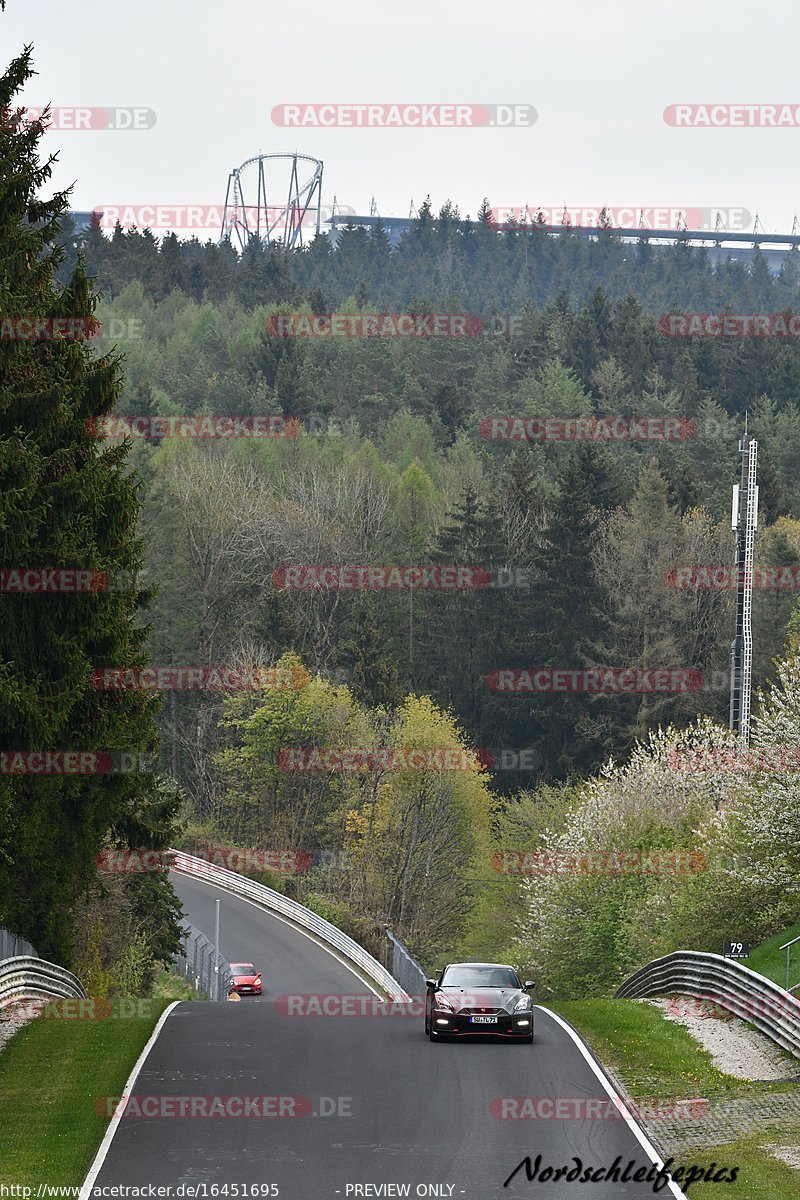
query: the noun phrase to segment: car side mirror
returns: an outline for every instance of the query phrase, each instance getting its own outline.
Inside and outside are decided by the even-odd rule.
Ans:
[[[434,990],[437,988],[437,981],[430,979],[426,979],[426,988]]]
[[[524,987],[525,990],[531,989],[535,987],[535,981],[529,980],[525,982]]]

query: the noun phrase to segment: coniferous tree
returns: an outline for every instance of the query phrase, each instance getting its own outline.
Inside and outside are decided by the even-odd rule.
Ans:
[[[386,634],[379,623],[374,598],[368,594],[355,598],[345,622],[338,656],[347,672],[348,683],[353,694],[360,703],[375,707],[399,704],[402,697],[396,665],[391,655]]]
[[[424,680],[423,690],[430,691],[442,704],[458,706],[459,715],[469,733],[483,746],[497,736],[496,720],[497,702],[485,683],[487,675],[497,667],[505,594],[494,586],[501,563],[502,537],[497,515],[472,487],[468,487],[440,530],[430,560],[442,566],[473,567],[482,569],[475,575],[476,587],[420,595],[420,647],[418,676]]]
[[[552,509],[537,561],[539,576],[533,612],[533,647],[535,659],[529,666],[572,670],[592,667],[592,648],[605,626],[607,609],[607,590],[592,561],[592,551],[598,535],[602,510],[613,503],[614,484],[604,468],[602,459],[590,445],[578,445],[560,476],[560,495]],[[590,706],[590,698],[582,692],[536,696],[529,706],[539,731],[539,744],[548,776],[562,778],[594,769],[601,756],[605,725],[598,705]]]
[[[62,291],[54,279],[64,252],[59,246],[59,218],[69,202],[65,192],[43,200],[38,196],[52,169],[37,156],[44,124],[26,121],[12,101],[33,72],[27,48],[0,78],[0,312],[12,319],[72,319],[72,336],[0,339],[0,561],[6,569],[97,571],[121,586],[104,587],[101,575],[96,591],[45,591],[34,594],[0,593],[0,743],[4,752],[121,752],[144,756],[155,749],[154,700],[143,691],[103,691],[92,687],[92,670],[105,667],[134,668],[145,664],[144,632],[135,622],[142,598],[134,581],[140,565],[135,482],[125,471],[125,447],[106,449],[87,424],[112,411],[120,390],[118,359],[98,356],[87,342],[96,303],[80,264]],[[31,940],[41,954],[69,961],[70,909],[91,881],[100,844],[145,809],[156,784],[152,773],[33,773],[39,759],[11,757],[0,777],[0,803],[4,829],[0,868],[0,923]],[[82,759],[82,767],[107,768],[108,760]],[[146,836],[147,821],[138,820],[136,836]]]

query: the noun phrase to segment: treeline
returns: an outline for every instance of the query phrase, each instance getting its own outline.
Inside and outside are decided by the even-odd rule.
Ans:
[[[660,727],[689,728],[699,714],[725,724],[733,593],[670,587],[675,567],[731,563],[730,488],[737,478],[744,411],[759,443],[761,519],[756,560],[763,565],[800,565],[798,354],[792,341],[679,341],[660,336],[655,317],[640,300],[595,288],[584,303],[561,294],[540,309],[526,295],[514,330],[461,339],[297,339],[269,336],[269,318],[294,311],[328,312],[329,298],[304,292],[296,276],[304,256],[251,246],[220,293],[192,290],[173,275],[170,291],[159,293],[135,256],[167,251],[216,262],[227,250],[119,233],[97,246],[118,275],[99,316],[139,322],[144,336],[126,341],[126,391],[116,410],[127,415],[282,414],[303,423],[296,437],[244,440],[133,438],[133,463],[141,478],[147,581],[155,590],[148,648],[155,664],[266,666],[295,653],[314,675],[323,710],[354,706],[370,746],[385,728],[397,728],[409,696],[431,698],[439,714],[453,713],[464,741],[510,769],[484,772],[494,795],[490,844],[539,846],[540,836],[562,825],[582,786],[611,757],[620,762]],[[423,953],[481,946],[488,955],[508,945],[503,911],[527,912],[519,878],[488,872],[470,840],[457,848],[473,882],[465,892],[455,886],[449,851],[429,860],[459,897],[449,924],[437,925],[432,910],[396,907],[410,880],[387,874],[381,857],[352,855],[352,836],[365,783],[330,774],[289,780],[275,767],[276,735],[292,732],[288,715],[301,701],[238,702],[261,722],[258,740],[222,696],[172,693],[161,712],[162,764],[186,789],[193,823],[210,838],[277,848],[296,845],[346,854],[347,868],[288,881],[273,880],[374,946],[379,926],[388,920]],[[697,670],[706,681],[699,691],[620,696],[508,695],[491,690],[487,678],[500,668],[620,668]],[[487,440],[486,417],[512,415],[527,417],[649,416],[694,421],[690,435],[680,440],[581,444]],[[289,588],[285,567],[464,564],[487,570],[492,585],[461,592]],[[789,587],[755,592],[755,686],[775,677],[774,657],[785,653],[796,591]],[[743,287],[733,295],[738,311],[778,307],[779,282],[765,278],[757,296],[755,271],[727,268]],[[350,280],[340,313],[400,309],[399,297],[377,298]],[[608,983],[631,958],[613,954],[617,928],[610,918],[603,979]],[[712,310],[716,297],[691,296],[692,267],[676,307]],[[270,273],[251,296],[241,288],[247,257]],[[292,821],[313,803],[320,818],[297,830]],[[427,293],[413,311],[434,310],[431,268]],[[346,258],[324,251],[331,271],[345,270]],[[446,311],[476,309],[456,295]],[[492,234],[490,254],[501,254],[502,235]],[[540,957],[535,964],[549,976],[555,964]],[[570,982],[554,973],[552,986],[568,991]]]
[[[660,336],[654,320],[632,295],[612,305],[605,292],[594,293],[589,304],[576,311],[565,298],[540,311],[528,309],[512,337],[496,334],[457,338],[286,338],[267,335],[267,321],[282,310],[265,306],[249,312],[234,298],[198,304],[177,291],[160,303],[148,300],[138,281],[97,311],[101,321],[132,332],[116,344],[125,355],[125,389],[117,411],[131,415],[236,414],[280,413],[300,420],[307,432],[336,434],[351,426],[381,446],[395,427],[394,420],[403,409],[424,421],[432,448],[444,452],[463,433],[500,463],[509,459],[508,443],[492,439],[486,419],[494,415],[538,417],[618,416],[678,417],[688,422],[683,440],[611,446],[615,467],[629,488],[641,452],[655,453],[665,469],[673,498],[682,510],[698,503],[722,505],[737,467],[737,449],[747,412],[750,431],[759,438],[763,509],[770,520],[800,513],[800,487],[796,467],[800,457],[800,352],[796,341],[674,339]],[[526,455],[557,474],[566,456],[563,442],[528,443]],[[353,299],[340,311],[355,312]]]
[[[136,441],[134,461],[143,478],[143,531],[147,548],[147,583],[156,587],[149,644],[153,662],[166,665],[271,665],[286,651],[296,652],[313,671],[349,686],[360,703],[396,704],[408,693],[426,694],[454,712],[474,745],[501,759],[503,750],[536,752],[519,771],[496,771],[495,786],[504,792],[529,783],[590,774],[608,755],[624,756],[636,740],[660,723],[685,724],[700,711],[722,720],[727,713],[734,593],[728,589],[673,587],[676,567],[731,562],[728,495],[713,509],[698,505],[681,511],[670,495],[669,477],[656,456],[625,449],[567,448],[558,474],[548,459],[520,446],[500,460],[462,437],[444,453],[435,451],[425,422],[406,413],[393,418],[381,450],[355,434],[227,443],[165,439],[158,447]],[[212,694],[172,693],[161,715],[163,764],[181,779],[203,820],[213,811],[213,771],[221,701]],[[490,675],[505,668],[579,669],[601,667],[690,670],[703,676],[700,688],[630,695],[507,694],[492,687]],[[315,570],[345,566],[462,566],[479,568],[479,587],[315,586]],[[770,677],[773,657],[784,651],[797,588],[759,589],[754,596],[755,683]],[[759,564],[800,565],[800,522],[784,517],[760,530]]]
[[[196,301],[218,302],[233,294],[247,309],[272,302],[309,300],[315,312],[330,312],[353,296],[360,305],[371,304],[384,311],[405,311],[427,303],[441,311],[453,311],[449,305],[480,314],[519,312],[527,303],[542,308],[564,293],[581,306],[599,286],[615,300],[634,294],[651,313],[666,313],[673,308],[710,313],[730,305],[735,312],[796,311],[800,295],[797,256],[789,253],[778,276],[772,279],[765,259],[757,253],[751,265],[731,258],[715,264],[705,250],[682,243],[666,246],[624,242],[602,231],[592,240],[567,231],[557,236],[494,226],[488,200],[480,207],[480,224],[467,223],[449,202],[435,214],[429,200],[394,248],[380,222],[369,229],[348,224],[337,231],[335,250],[329,237],[320,234],[307,247],[287,253],[277,244],[266,248],[255,238],[240,256],[231,245],[167,235],[160,239],[151,231],[116,228],[110,238],[98,226],[76,235],[68,223],[63,236],[70,255],[82,249],[105,294],[114,297],[132,282],[141,281],[149,298],[158,301],[177,289]]]

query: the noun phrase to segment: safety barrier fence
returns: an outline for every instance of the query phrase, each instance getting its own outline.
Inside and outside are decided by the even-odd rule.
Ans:
[[[38,952],[27,940],[4,928],[0,928],[0,962],[13,957],[24,956],[39,957]]]
[[[410,996],[424,996],[426,991],[425,982],[427,977],[421,966],[404,945],[391,931],[387,930],[387,936],[390,946],[390,970],[393,977]]]
[[[18,955],[0,961],[0,1009],[16,1001],[57,997],[68,998],[85,998],[86,994],[79,979],[66,969],[34,956]]]
[[[185,978],[196,991],[204,995],[210,1000],[221,1000],[227,997],[233,981],[230,965],[202,932],[184,921],[182,926],[185,934],[181,951],[173,957],[173,965],[175,972]]]
[[[670,954],[655,960],[637,971],[617,989],[616,995],[621,998],[639,998],[677,994],[686,994],[718,1006],[748,1022],[790,1053],[800,1058],[800,1000],[770,980],[737,962],[716,954],[684,951]]]

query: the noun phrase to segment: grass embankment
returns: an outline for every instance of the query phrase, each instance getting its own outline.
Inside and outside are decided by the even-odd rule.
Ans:
[[[786,950],[779,950],[781,946],[800,936],[800,922],[794,926],[767,940],[753,950],[749,958],[743,961],[743,965],[763,975],[784,988],[786,981]],[[791,948],[790,987],[800,983],[800,942]]]
[[[153,994],[155,998],[171,1001],[195,1000],[200,999],[198,995],[187,981],[178,975],[168,971],[163,971],[156,976],[153,988]]]
[[[654,1006],[638,1002],[602,999],[558,1003],[550,1006],[579,1031],[600,1061],[613,1070],[634,1102],[667,1104],[673,1099],[705,1099],[710,1102],[766,1096],[773,1092],[800,1091],[800,1084],[786,1081],[765,1083],[736,1079],[717,1070],[711,1057],[680,1024],[666,1020]],[[688,1194],[696,1200],[796,1200],[800,1192],[800,1172],[780,1163],[762,1148],[766,1145],[797,1145],[800,1140],[800,1124],[772,1126],[762,1121],[754,1135],[725,1144],[674,1154],[676,1164],[739,1167],[738,1179],[732,1184],[708,1183],[692,1184]],[[650,1127],[658,1138],[656,1121]]]
[[[0,1185],[31,1186],[34,1194],[39,1183],[60,1186],[81,1185],[108,1124],[109,1116],[98,1111],[105,1097],[119,1096],[159,1017],[172,1000],[160,995],[138,1010],[146,1015],[119,1017],[114,1014],[101,1019],[37,1019],[21,1027],[0,1053]]]

